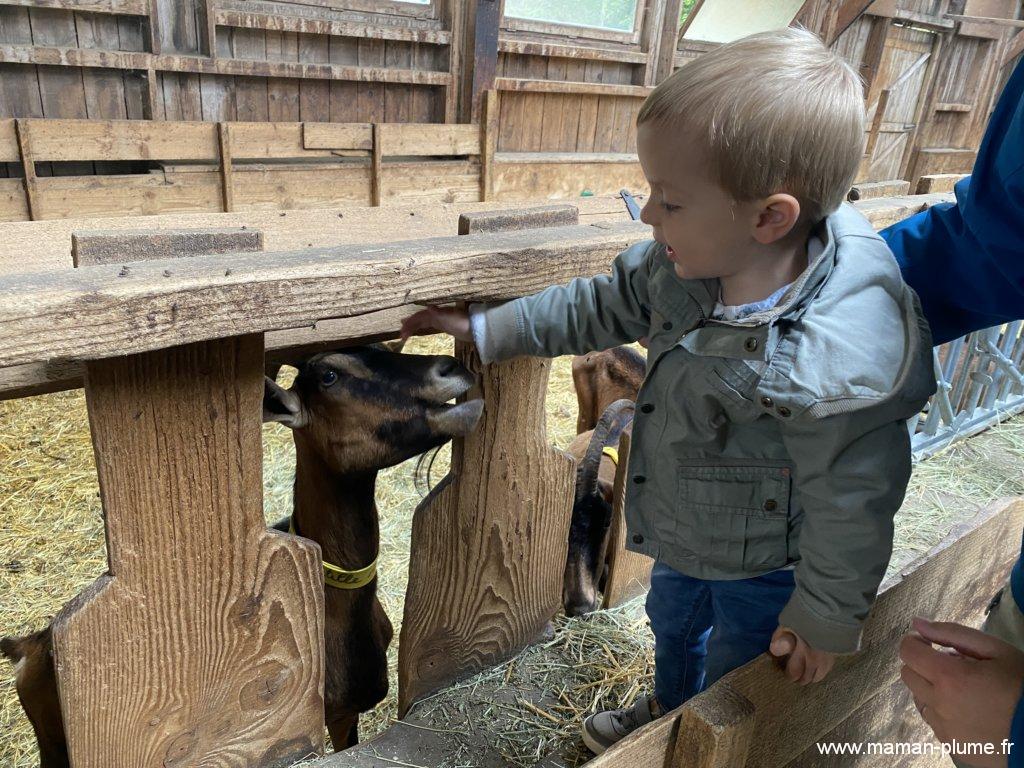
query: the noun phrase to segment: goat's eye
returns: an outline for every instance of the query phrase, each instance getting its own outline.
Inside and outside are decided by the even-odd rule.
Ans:
[[[328,387],[332,386],[339,379],[337,374],[334,370],[328,369],[321,374],[320,382],[323,386]]]

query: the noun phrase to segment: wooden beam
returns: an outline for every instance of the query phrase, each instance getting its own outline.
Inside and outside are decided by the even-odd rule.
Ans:
[[[203,160],[216,162],[218,158],[216,125],[212,123],[126,120],[108,121],[86,120],[54,120],[32,119],[23,121],[23,127],[30,139],[34,158],[38,161],[158,160]]]
[[[831,45],[839,37],[870,8],[874,0],[842,0],[837,12],[835,26],[830,37],[825,41],[827,45]]]
[[[191,257],[221,253],[258,252],[263,250],[263,236],[259,230],[243,228],[231,228],[166,230],[138,232],[122,230],[86,230],[72,233],[72,259],[75,267],[133,263],[143,261]]]
[[[381,123],[376,125],[377,135],[381,143],[381,156],[451,156],[478,155],[481,151],[480,125],[474,124],[424,124],[402,123]]]
[[[10,63],[137,70],[153,69],[163,72],[176,72],[255,77],[341,80],[363,82],[379,82],[423,85],[446,86],[452,81],[452,75],[446,72],[380,67],[365,67],[316,63],[238,59],[220,59],[183,55],[156,55],[144,52],[111,51],[90,49],[46,47],[0,44],[0,63]]]
[[[502,0],[476,0],[476,13],[474,21],[473,54],[472,64],[473,77],[470,95],[470,105],[471,122],[480,122],[481,103],[484,93],[495,88],[499,45],[499,30],[501,19]]]
[[[962,23],[970,23],[1003,26],[1024,29],[1024,19],[973,16],[954,14],[946,14],[945,18]]]
[[[1007,44],[1001,66],[1005,68],[1024,52],[1024,29],[1015,35]]]
[[[574,45],[552,42],[528,40],[517,38],[500,37],[498,43],[498,51],[503,53],[586,60],[642,64],[647,62],[647,54],[640,51],[581,45]]]
[[[380,26],[337,19],[264,13],[218,8],[214,16],[217,25],[244,28],[262,29],[270,31],[281,31],[372,39],[405,41],[447,46],[451,44],[451,32],[446,30],[408,28],[397,26]]]
[[[371,123],[327,123],[305,122],[303,126],[303,146],[307,149],[329,149],[358,150],[368,152],[373,150],[373,128]]]
[[[264,385],[262,337],[254,335],[178,347],[89,364],[86,400],[102,497],[109,571],[61,610],[53,624],[54,660],[70,760],[81,767],[149,764],[153,755],[180,756],[190,764],[215,764],[230,760],[255,766],[273,754],[278,764],[290,764],[322,749],[324,732],[323,579],[319,547],[312,542],[266,529],[262,508],[260,414]]]
[[[589,94],[596,95],[646,97],[653,89],[652,87],[617,84],[555,81],[506,77],[497,77],[495,81],[495,88],[500,91],[539,93]]]
[[[232,212],[234,208],[234,195],[232,169],[231,143],[228,124],[221,122],[218,126],[219,153],[223,206],[224,212]]]
[[[15,126],[19,150],[23,171],[23,182],[26,198],[26,203],[30,220],[36,219],[39,214],[35,188],[36,180],[35,159],[32,153],[25,119],[16,119]]]
[[[0,0],[0,6],[18,6],[22,7],[56,9],[70,11],[139,16],[149,16],[148,0]]]
[[[662,23],[662,27],[657,48],[657,57],[654,63],[654,79],[653,84],[659,83],[672,74],[677,50],[680,31],[682,0],[666,0]]]
[[[464,235],[539,228],[577,225],[579,221],[579,209],[571,204],[553,205],[478,211],[460,214],[458,226],[458,235]]]
[[[621,250],[649,236],[649,228],[637,222],[532,230],[476,238],[457,237],[407,241],[381,246],[349,246],[272,254],[207,256],[181,261],[151,262],[124,272],[115,266],[0,277],[0,367],[64,358],[93,359],[132,353],[231,335],[294,327],[329,318],[348,317],[414,303],[499,300],[524,295],[574,277],[602,273]]]
[[[452,80],[445,86],[443,122],[451,124],[460,122],[460,105],[465,77],[463,70],[463,57],[466,46],[461,44],[448,47],[448,70]],[[454,39],[464,41],[466,37],[466,19],[465,0],[438,0],[435,4],[442,20],[452,32]],[[463,107],[462,112],[468,111]]]
[[[200,34],[200,52],[211,58],[217,58],[216,11],[216,0],[201,0],[196,6],[196,19]]]
[[[498,121],[500,113],[500,96],[496,90],[488,89],[484,94],[480,118],[481,164],[481,190],[480,197],[481,201],[487,201],[493,199],[494,189],[494,167],[498,135]]]
[[[753,738],[755,709],[752,703],[727,685],[715,686],[714,695],[695,697],[682,709],[678,735],[671,764],[672,768],[733,768],[744,764]]]

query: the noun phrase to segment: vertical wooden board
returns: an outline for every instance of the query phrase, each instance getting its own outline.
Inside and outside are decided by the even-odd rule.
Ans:
[[[330,122],[366,122],[369,121],[359,117],[360,113],[358,102],[358,85],[354,82],[330,80],[329,117]],[[359,65],[359,41],[354,38],[333,37],[329,37],[329,60],[331,64],[352,65]]]
[[[597,128],[598,108],[600,96],[592,95],[585,95],[581,99],[576,145],[574,151],[585,152],[595,151],[595,137]],[[585,65],[584,82],[598,82],[602,69],[599,61],[587,61]]]
[[[163,72],[159,79],[162,86],[163,118],[167,120],[180,121],[200,121],[202,117],[202,105],[199,75],[190,73],[179,73]]]
[[[399,650],[399,711],[402,716],[415,700],[508,657],[536,639],[559,607],[574,483],[573,460],[549,445],[544,430],[544,396],[551,362],[528,357],[483,367],[464,344],[456,351],[472,370],[479,371],[485,412],[475,432],[453,446],[453,472],[417,508],[413,521],[410,572]]]
[[[615,142],[613,134],[616,111],[616,96],[600,96],[598,101],[597,120],[595,130],[593,152],[611,152]],[[614,66],[606,62],[601,62],[598,77],[598,82],[617,82],[609,77],[617,74]]]
[[[7,105],[1,117],[42,117],[43,113],[38,81],[38,73],[36,65],[0,64],[0,89],[3,95],[1,100]],[[28,8],[16,7],[0,7],[0,43],[32,44],[32,33]]]
[[[94,68],[87,68],[82,70],[87,116],[91,119],[110,120],[127,118],[124,80],[120,71]],[[74,13],[79,48],[118,50],[120,43],[117,18],[111,15],[94,13]]]
[[[261,77],[235,77],[236,101],[236,119],[240,121],[267,121],[269,116],[268,91],[268,79]],[[235,59],[265,60],[267,56],[267,32],[263,30],[235,28],[232,37],[232,52]]]
[[[156,28],[158,32],[158,41],[161,53],[198,53],[200,49],[197,23],[196,4],[197,0],[154,0],[156,13]]]
[[[147,88],[148,94],[147,98],[151,100],[151,113],[148,119],[157,120],[167,120],[167,109],[165,95],[165,88],[164,79],[172,74],[170,73],[158,73],[150,69],[147,75]]]
[[[88,117],[85,100],[82,69],[62,66],[39,66],[39,86],[44,118],[84,118]],[[78,48],[78,41],[73,14],[65,10],[42,8],[32,8],[29,12],[32,28],[33,45]]]
[[[385,84],[378,82],[359,82],[357,86],[357,120],[374,123],[385,121]],[[363,67],[383,67],[385,62],[385,40],[363,39],[358,40],[358,64]]]
[[[383,85],[385,101],[384,118],[386,122],[393,123],[399,122],[404,123],[413,122],[411,107],[411,97],[414,86],[394,84]],[[385,41],[385,66],[389,68],[412,69],[413,45],[415,44],[403,41]]]
[[[524,98],[526,94],[510,92],[501,93],[500,103],[501,113],[499,123],[498,152],[510,152],[523,151],[523,128],[525,104]],[[521,63],[524,58],[516,54],[506,53],[500,55],[499,64],[499,75],[510,77],[518,77],[524,74],[521,69]]]
[[[545,100],[548,94],[530,93],[524,93],[524,111],[522,145],[523,150],[537,152],[544,150],[543,137],[543,128],[545,116]],[[548,58],[541,56],[524,56],[526,67],[525,78],[543,80],[547,79]]]
[[[300,120],[311,122],[327,122],[331,120],[330,108],[332,83],[324,80],[304,80],[299,81]],[[298,37],[298,61],[303,62],[327,62],[329,58],[329,38],[325,35],[300,33]]]
[[[429,123],[435,121],[435,89],[425,86],[411,86],[409,99],[410,105],[410,122]],[[412,68],[422,70],[433,70],[435,61],[434,47],[425,44],[415,43],[412,46]]]
[[[578,151],[577,146],[584,96],[577,94],[566,94],[563,99],[563,115],[561,123],[561,135],[558,143],[559,151],[570,152]],[[586,63],[581,60],[567,60],[565,77],[569,81],[585,82],[586,70]]]
[[[565,118],[566,98],[565,94],[544,94],[542,104],[541,146],[544,151],[562,151],[560,144],[562,133],[562,125]],[[566,77],[566,60],[562,58],[550,57],[548,61],[546,79],[550,81],[564,81]]]
[[[268,96],[268,117],[271,122],[298,122],[300,117],[299,80],[287,78],[269,78],[267,82]],[[276,32],[267,31],[267,59],[294,62],[298,61],[298,34],[293,32]]]
[[[626,550],[626,526],[624,514],[625,502],[625,487],[628,476],[628,461],[630,446],[630,433],[623,433],[618,447],[619,459],[614,482],[612,522],[609,536],[606,560],[608,567],[608,575],[602,601],[602,608],[614,608],[649,590],[653,562],[652,558]]]
[[[234,78],[217,75],[211,75],[199,74],[202,111],[202,120],[214,122],[237,121],[237,116],[235,97]]]
[[[323,598],[320,554],[313,544],[265,528],[262,512],[260,417],[263,383],[263,344],[258,335],[184,346],[88,364],[86,395],[105,517],[109,572],[63,609],[54,621],[54,652],[71,762],[78,768],[99,768],[114,765],[285,765],[321,748],[323,731]]]
[[[125,109],[127,119],[144,119],[148,110],[147,87],[145,73],[126,71],[122,73],[124,85]],[[146,46],[144,34],[144,20],[140,17],[118,17],[118,46],[120,50],[129,51],[144,51]]]

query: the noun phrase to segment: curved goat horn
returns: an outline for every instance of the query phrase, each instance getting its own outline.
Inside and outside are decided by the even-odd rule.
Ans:
[[[607,446],[617,444],[623,430],[632,420],[635,403],[628,399],[621,399],[609,405],[602,414],[596,425],[584,456],[577,469],[576,492],[576,500],[597,494],[598,475],[602,451]]]

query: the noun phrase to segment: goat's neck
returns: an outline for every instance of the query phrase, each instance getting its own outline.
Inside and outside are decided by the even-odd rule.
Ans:
[[[296,476],[294,490],[293,522],[298,532],[303,536],[317,542],[321,546],[323,560],[346,570],[354,570],[366,567],[377,558],[379,543],[379,529],[378,516],[374,496],[377,471],[354,474],[343,474],[332,470],[306,442],[296,435]]]

